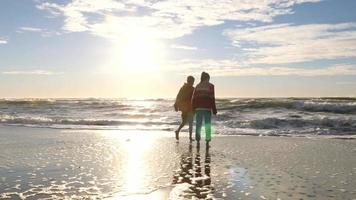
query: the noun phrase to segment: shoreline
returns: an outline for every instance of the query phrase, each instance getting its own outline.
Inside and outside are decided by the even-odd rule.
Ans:
[[[137,130],[131,129],[106,129],[104,128],[100,129],[68,128],[46,127],[41,127],[22,125],[18,125],[0,124],[0,128],[20,128],[39,129],[63,131],[74,132],[121,132],[119,133],[126,132],[139,132],[160,133],[164,133],[164,136],[169,136],[174,133],[174,130],[154,130],[146,129],[148,130],[141,129]],[[329,135],[313,134],[311,131],[310,133],[300,134],[251,134],[247,133],[225,134],[215,134],[211,137],[229,137],[229,136],[233,137],[237,136],[237,137],[241,136],[262,137],[280,137],[297,138],[320,139],[337,139],[352,140],[356,139],[356,133],[340,135],[327,134]],[[188,137],[187,134],[181,135],[179,137]],[[187,130],[182,129],[182,132],[187,132]],[[202,137],[204,134],[202,131]],[[193,135],[194,137],[194,132]]]

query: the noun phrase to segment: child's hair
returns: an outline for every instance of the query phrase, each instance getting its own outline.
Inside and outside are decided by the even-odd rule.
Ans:
[[[188,76],[187,79],[187,83],[194,83],[194,79],[195,80],[193,76]]]
[[[208,73],[204,72],[202,72],[201,75],[201,81],[209,80],[210,79],[210,75]]]

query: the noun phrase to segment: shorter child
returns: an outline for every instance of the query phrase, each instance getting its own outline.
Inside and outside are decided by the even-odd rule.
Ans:
[[[176,111],[180,111],[182,112],[181,116],[182,120],[180,125],[176,131],[175,132],[175,136],[178,141],[179,139],[179,133],[186,123],[189,123],[189,135],[190,141],[193,141],[192,134],[193,123],[193,119],[194,113],[193,113],[191,101],[194,89],[193,84],[194,86],[194,77],[188,75],[187,79],[187,83],[184,83],[184,84],[180,89],[175,102],[174,106]]]

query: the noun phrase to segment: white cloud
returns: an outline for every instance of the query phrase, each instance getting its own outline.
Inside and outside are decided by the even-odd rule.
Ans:
[[[57,35],[61,35],[61,33],[60,32],[50,31],[49,31],[45,29],[33,27],[21,27],[15,32],[20,33],[27,33],[25,32],[34,33],[38,33],[42,36],[45,37],[49,37]]]
[[[169,47],[176,49],[191,50],[197,50],[197,47],[184,45],[174,44]]]
[[[61,13],[62,7],[59,5],[54,3],[46,2],[42,2],[36,6],[39,9],[43,10],[47,10],[50,14],[54,16],[58,16],[62,14]]]
[[[247,67],[243,65],[238,61],[234,60],[182,60],[178,61],[172,62],[168,64],[169,70],[173,70],[179,73],[186,74],[198,74],[202,71],[206,71],[217,76],[326,76],[349,75],[356,75],[356,64],[341,64],[324,67],[321,66],[305,68],[291,67]]]
[[[0,37],[0,45],[3,44],[7,44],[7,40],[3,39]]]
[[[93,34],[105,37],[114,38],[118,38],[142,31],[152,37],[161,38],[177,38],[191,33],[195,30],[201,27],[222,24],[227,20],[242,21],[252,21],[271,22],[275,16],[290,14],[294,5],[309,2],[318,2],[322,0],[257,0],[253,1],[239,0],[221,0],[217,2],[214,0],[179,0],[164,0],[162,1],[148,0],[116,1],[114,0],[73,0],[66,4],[47,3],[42,3],[37,6],[40,9],[47,10],[55,16],[61,15],[65,17],[63,29],[70,32],[78,32],[87,31]]]
[[[230,38],[235,46],[242,48],[249,58],[249,63],[260,63],[271,64],[290,63],[310,61],[322,59],[336,59],[356,56],[356,23],[342,23],[338,24],[319,24],[301,25],[281,24],[264,26],[249,28],[241,28],[225,30],[224,34]],[[251,47],[243,49],[247,45],[250,45]]]
[[[40,28],[30,27],[21,27],[20,26],[19,31],[28,32],[39,32],[44,31]]]
[[[2,74],[9,75],[52,75],[63,74],[60,72],[54,72],[46,70],[17,70],[19,71],[16,70],[12,71],[3,71]]]

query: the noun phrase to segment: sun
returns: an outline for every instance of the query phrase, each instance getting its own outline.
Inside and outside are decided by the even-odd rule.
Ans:
[[[166,40],[158,38],[147,29],[142,28],[142,31],[128,31],[128,34],[122,35],[118,35],[110,41],[110,49],[107,50],[107,57],[102,60],[102,64],[98,68],[98,72],[108,79],[113,81],[118,89],[117,93],[124,93],[129,97],[135,98],[148,97],[152,97],[152,91],[156,89],[160,82],[164,81],[167,65],[169,68],[168,56],[169,54],[167,46],[165,42]]]
[[[128,72],[141,73],[145,73],[158,71],[160,68],[161,62],[163,58],[164,51],[162,49],[162,45],[159,41],[152,38],[147,37],[143,34],[138,34],[140,35],[135,35],[128,38],[120,45],[119,61],[118,66],[119,64],[120,71]]]

